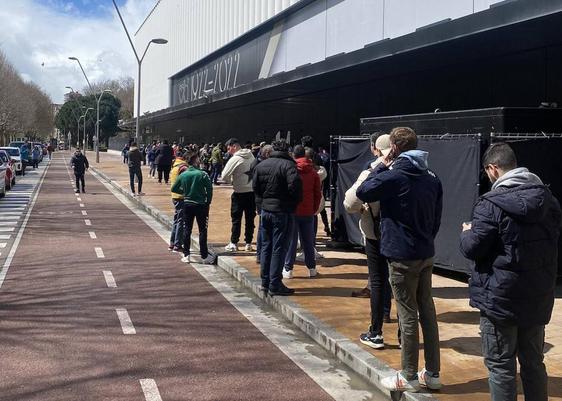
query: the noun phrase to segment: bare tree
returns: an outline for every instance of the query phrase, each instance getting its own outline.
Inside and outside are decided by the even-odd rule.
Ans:
[[[134,107],[134,81],[132,77],[125,77],[118,79],[110,79],[93,83],[92,85],[93,91],[88,87],[83,88],[83,92],[87,95],[98,94],[107,88],[112,91],[113,95],[117,97],[121,102],[120,119],[129,119],[133,117]]]

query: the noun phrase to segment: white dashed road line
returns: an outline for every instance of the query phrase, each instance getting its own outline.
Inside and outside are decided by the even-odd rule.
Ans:
[[[97,236],[95,232],[89,232],[89,235],[91,239],[97,239]]]
[[[141,379],[140,382],[146,401],[162,401],[158,388],[154,379]]]
[[[99,258],[105,258],[105,256],[101,247],[96,247],[94,248],[95,250],[96,256]]]
[[[86,211],[82,211],[82,215],[87,216],[87,212]]]
[[[77,200],[77,201],[81,202],[82,200],[82,199],[78,197]]]
[[[116,311],[118,317],[122,328],[123,334],[127,335],[136,334],[136,331],[134,327],[130,317],[126,309],[122,308],[117,308]]]
[[[84,220],[85,224],[85,225],[90,226],[92,225],[91,220],[87,219]]]
[[[5,248],[7,245],[7,243],[0,243],[0,248]]]
[[[111,271],[103,271],[103,273],[106,283],[109,288],[117,288],[117,285],[113,275]]]
[[[84,205],[86,204],[80,203],[80,207],[82,207],[82,208],[86,206]]]
[[[15,231],[15,227],[0,227],[0,232],[11,232]]]

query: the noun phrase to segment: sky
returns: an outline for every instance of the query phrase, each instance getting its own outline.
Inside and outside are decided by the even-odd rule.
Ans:
[[[24,80],[35,82],[51,97],[54,103],[62,103],[68,86],[80,92],[87,84],[77,62],[68,60],[70,56],[79,58],[91,82],[102,80],[136,75],[136,60],[111,0],[0,0],[0,48],[18,71]],[[116,0],[131,35],[133,35],[158,0]]]

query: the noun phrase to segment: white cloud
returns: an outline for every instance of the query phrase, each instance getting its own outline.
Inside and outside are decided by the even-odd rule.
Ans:
[[[48,6],[52,0],[0,0],[0,47],[22,76],[33,81],[45,90],[56,103],[62,103],[66,85],[80,91],[86,83],[77,63],[68,60],[69,55],[79,58],[91,82],[102,79],[135,76],[136,64],[132,50],[113,6],[99,17],[85,17],[76,12],[72,3],[67,2],[68,12]],[[154,5],[157,0],[128,0],[120,9],[132,36]]]

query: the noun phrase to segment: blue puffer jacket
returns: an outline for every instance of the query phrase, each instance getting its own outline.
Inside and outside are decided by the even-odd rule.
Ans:
[[[475,261],[469,285],[471,306],[477,308],[493,320],[522,326],[545,325],[550,321],[554,300],[554,291],[557,271],[558,239],[560,233],[561,215],[560,204],[538,177],[524,168],[517,168],[502,176],[493,186],[491,191],[480,197],[473,210],[472,229],[462,233],[460,248],[464,256]]]
[[[381,253],[390,259],[403,260],[416,260],[425,259],[435,256],[434,239],[439,229],[442,209],[442,184],[435,174],[428,169],[427,161],[428,153],[423,151],[415,150],[402,153],[392,165],[390,169],[381,163],[358,188],[355,195],[364,202],[370,202],[380,201],[381,213]]]

